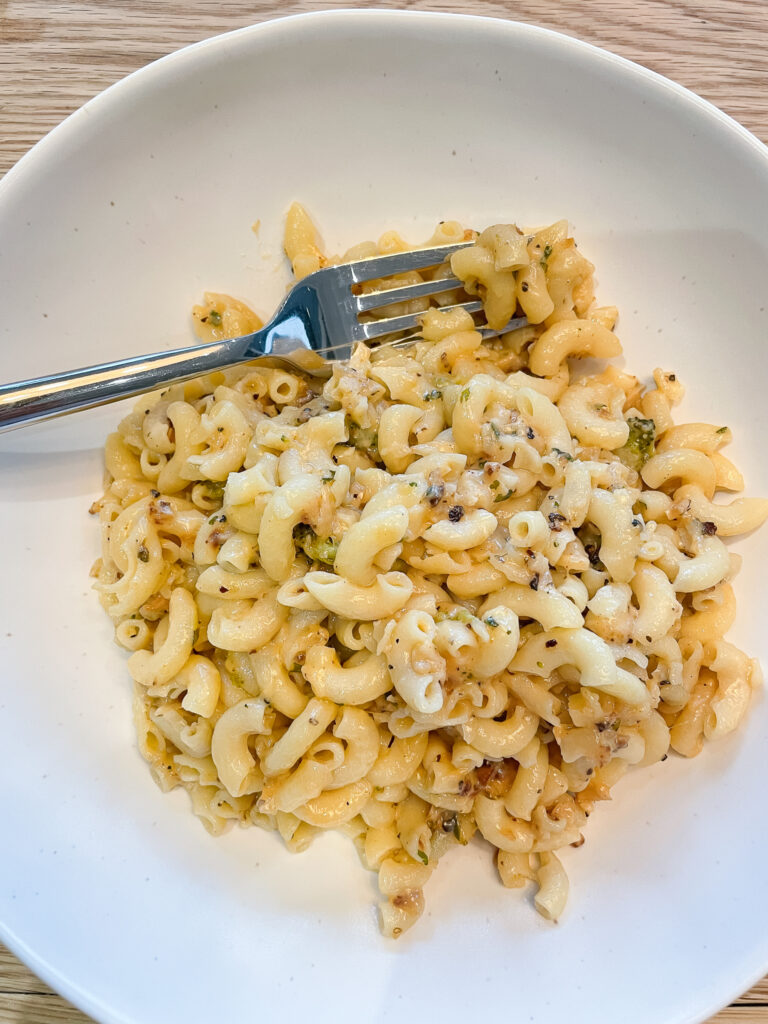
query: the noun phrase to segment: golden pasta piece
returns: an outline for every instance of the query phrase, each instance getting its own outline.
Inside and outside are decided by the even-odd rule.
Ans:
[[[306,210],[298,203],[293,203],[287,212],[284,239],[285,252],[292,264],[294,275],[297,280],[327,265],[328,261],[321,251],[319,236]]]
[[[202,304],[194,306],[192,313],[196,333],[201,341],[210,342],[242,336],[260,330],[264,325],[260,317],[244,303],[226,294],[210,292],[206,292]]]

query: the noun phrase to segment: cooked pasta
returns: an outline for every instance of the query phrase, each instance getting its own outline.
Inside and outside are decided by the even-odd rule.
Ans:
[[[499,329],[517,312],[529,323],[484,343],[469,314],[417,300],[393,311],[422,313],[422,338],[406,349],[358,347],[325,381],[254,364],[178,385],[141,400],[106,443],[106,494],[92,508],[101,518],[103,551],[93,570],[100,598],[129,657],[139,748],[161,788],[185,787],[206,829],[218,835],[234,822],[277,830],[290,850],[301,851],[324,829],[341,828],[352,838],[366,867],[378,872],[382,931],[393,938],[412,926],[424,908],[423,888],[444,852],[478,833],[492,847],[504,886],[539,885],[534,905],[549,920],[561,916],[569,884],[558,850],[582,846],[587,819],[627,770],[663,760],[671,750],[688,757],[738,726],[760,677],[759,666],[723,637],[736,615],[732,580],[739,563],[720,539],[755,528],[768,517],[768,501],[746,498],[714,502],[716,491],[741,489],[741,474],[719,451],[731,434],[724,425],[674,425],[671,412],[683,392],[675,374],[656,370],[652,387],[613,367],[577,378],[578,357],[610,358],[622,350],[613,329],[617,310],[594,304],[593,269],[561,222],[529,233],[501,224],[475,235],[444,221],[430,243],[475,240],[452,258],[452,269],[484,303],[489,325]],[[223,294],[208,294],[193,315],[205,339],[253,329],[261,322],[247,307]],[[296,204],[289,213],[285,247],[298,277],[339,260],[327,256],[306,212]],[[399,234],[354,247],[342,260],[408,248]],[[403,276],[396,284],[424,279],[434,271]]]

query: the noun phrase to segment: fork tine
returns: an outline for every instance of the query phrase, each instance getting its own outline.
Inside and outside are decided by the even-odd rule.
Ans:
[[[384,335],[414,328],[418,326],[424,311],[397,317],[387,318],[367,323],[358,324],[354,331],[355,340],[371,340]],[[462,308],[471,313],[480,312],[483,308],[482,301],[477,300],[450,306],[442,307],[443,311]]]
[[[475,329],[481,334],[482,339],[486,341],[515,330],[528,324],[527,317],[519,317],[509,321],[502,327],[498,329],[492,329],[484,325],[476,325]],[[424,339],[419,332],[380,343],[372,348],[372,352],[377,352],[383,349],[397,350],[401,348],[408,347]]]
[[[420,282],[406,286],[354,296],[354,301],[359,313],[383,306],[410,300],[416,298],[428,296],[451,290],[463,286],[463,282],[454,276],[437,280]]]
[[[478,326],[477,328],[483,340],[488,340],[515,330],[528,325],[528,319],[523,316],[511,320],[500,329],[495,330],[487,327],[482,327]]]
[[[474,244],[472,240],[449,245],[420,249],[399,253],[362,259],[346,265],[351,270],[352,282],[357,283],[441,264],[451,255],[461,249]]]
[[[418,332],[410,335],[381,342],[371,348],[373,354],[388,350],[396,352],[410,347],[423,339]],[[511,320],[500,329],[492,329],[482,325],[477,325],[477,329],[485,341],[528,324],[527,318],[520,317]],[[348,359],[356,342],[344,342],[325,349],[322,354],[324,360],[331,362],[341,359]],[[291,356],[278,357],[290,365],[291,361]],[[307,350],[301,349],[302,354]],[[268,356],[263,358],[276,358]]]

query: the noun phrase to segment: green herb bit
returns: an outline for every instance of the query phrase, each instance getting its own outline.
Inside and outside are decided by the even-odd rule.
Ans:
[[[470,392],[469,388],[466,388],[460,392],[460,401],[465,402],[469,400],[470,396]]]
[[[222,316],[217,310],[211,309],[208,314],[207,321],[213,326],[217,327],[222,325]]]
[[[616,452],[624,464],[638,472],[654,454],[656,427],[653,419],[644,419],[637,417],[630,417],[627,421],[629,428],[629,435],[626,444]]]
[[[458,818],[454,820],[452,832],[455,838],[458,842],[463,843]]]
[[[417,850],[418,856],[424,865],[429,865],[429,858],[425,851]]]
[[[489,616],[484,619],[484,621],[487,625],[491,627],[498,627],[499,623],[495,618]]]
[[[540,265],[546,270],[548,265],[548,260],[551,255],[553,250],[551,244],[546,244],[544,248],[542,257],[540,260]]]
[[[512,497],[514,492],[513,490],[509,490],[504,494],[499,494],[494,497],[494,503],[497,503],[505,501]]]
[[[147,549],[144,545],[141,545],[138,550],[137,555],[138,558],[141,562],[146,563],[149,561],[149,553]]]
[[[498,440],[501,436],[501,431],[497,425],[494,421],[490,421],[489,425],[492,432]]]
[[[553,447],[552,452],[558,456],[565,459],[570,462],[573,462],[574,460],[573,456],[567,452],[561,450],[557,448]]]
[[[331,537],[321,538],[307,524],[299,524],[294,530],[294,538],[296,542],[311,560],[333,566],[338,548],[338,542]]]
[[[728,431],[729,428],[727,426],[723,426],[716,430],[717,435],[718,434],[722,434]]]
[[[438,389],[432,389],[431,391],[424,395],[424,401],[432,401],[440,399],[442,396],[442,391]]]

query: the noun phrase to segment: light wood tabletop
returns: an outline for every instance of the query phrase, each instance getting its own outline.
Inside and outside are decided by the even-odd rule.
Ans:
[[[39,138],[89,98],[132,71],[180,47],[215,34],[282,15],[345,6],[341,0],[184,0],[71,0],[65,4],[53,0],[0,0],[0,176],[8,170]],[[565,32],[628,57],[687,86],[729,113],[764,141],[768,143],[768,0],[447,0],[443,3],[415,0],[358,2],[346,6],[450,11],[516,19]],[[89,1020],[59,997],[0,945],[0,1024],[80,1024]],[[768,1024],[768,977],[711,1020],[711,1024]]]

